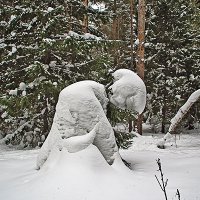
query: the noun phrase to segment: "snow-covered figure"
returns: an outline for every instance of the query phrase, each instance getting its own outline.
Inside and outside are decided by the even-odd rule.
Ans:
[[[106,94],[104,85],[100,84],[96,82],[87,80],[75,83],[65,88],[60,93],[52,126],[49,134],[39,153],[37,160],[37,168],[40,169],[52,152],[66,148],[68,152],[73,153],[77,152],[86,148],[91,144],[95,145],[109,164],[112,165],[116,157],[118,157],[118,151],[113,130],[106,116],[106,109],[108,101]],[[113,104],[121,108],[135,110],[139,112],[143,111],[145,104],[146,89],[142,80],[133,72],[123,69],[115,71],[113,75],[114,79],[114,83],[110,88],[113,94],[110,98]]]

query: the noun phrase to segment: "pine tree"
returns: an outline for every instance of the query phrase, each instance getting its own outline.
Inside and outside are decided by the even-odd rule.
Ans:
[[[88,79],[99,80],[108,70],[109,64],[107,50],[108,43],[104,38],[102,33],[97,30],[95,26],[88,26],[90,33],[86,35],[82,30],[82,22],[86,10],[84,6],[81,1],[38,1],[31,2],[27,0],[20,0],[12,2],[3,1],[3,8],[1,12],[1,37],[1,58],[0,62],[1,72],[1,111],[1,134],[6,143],[17,144],[34,147],[40,145],[45,139],[48,134],[52,121],[59,92],[64,87],[79,80]],[[93,21],[97,20],[99,12],[91,8],[87,10],[92,16]],[[74,10],[78,11],[78,16]]]
[[[170,118],[174,115],[179,106],[177,103],[178,98],[180,103],[181,103],[191,91],[198,89],[199,83],[199,61],[200,55],[198,50],[199,42],[198,30],[194,27],[193,23],[195,20],[199,22],[199,16],[196,15],[196,9],[190,1],[180,0],[176,1],[168,0],[161,0],[157,1],[148,1],[147,37],[146,48],[147,57],[146,62],[146,71],[147,77],[146,81],[147,85],[147,90],[149,94],[149,109],[150,115],[157,115],[162,124],[162,132],[165,132],[165,125],[169,122]]]

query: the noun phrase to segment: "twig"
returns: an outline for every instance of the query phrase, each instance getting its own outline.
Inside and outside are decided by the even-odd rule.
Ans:
[[[159,157],[156,161],[158,166],[158,171],[160,172],[161,180],[161,182],[155,174],[155,176],[158,183],[160,187],[164,194],[165,198],[165,200],[168,200],[166,190],[167,185],[168,181],[168,179],[164,180],[164,175],[162,171],[162,168],[161,163]]]
[[[180,200],[180,193],[178,189],[177,188],[176,196],[178,196],[178,200]]]

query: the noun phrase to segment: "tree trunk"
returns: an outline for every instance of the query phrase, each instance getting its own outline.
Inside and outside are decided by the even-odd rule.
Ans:
[[[161,132],[164,133],[165,133],[165,129],[166,117],[166,102],[164,99],[164,104],[162,108],[162,121]],[[165,97],[164,96],[164,98],[165,98]]]
[[[133,10],[133,0],[130,0],[130,14],[131,18],[130,21],[131,19],[130,23],[131,33],[130,37],[131,51],[131,69],[133,69],[134,55],[133,54],[134,48],[133,44],[135,43],[133,42],[134,38],[133,25],[133,13],[134,15]]]
[[[139,0],[138,11],[138,37],[137,39],[139,40],[136,57],[136,69],[138,74],[143,81],[144,79],[144,53],[145,47],[144,49],[145,31],[145,0]],[[138,133],[141,134],[142,134],[142,126],[143,116],[141,113],[138,117],[137,121],[137,125]]]
[[[137,50],[136,59],[136,66],[138,75],[144,80],[144,55],[145,47],[144,49],[145,32],[145,0],[139,0],[138,13],[138,38],[139,42]]]
[[[131,133],[133,129],[132,121],[131,117],[128,122],[129,126],[129,133]]]
[[[45,100],[44,104],[45,108],[45,113],[44,111],[42,118],[43,116],[43,121],[44,125],[43,123],[43,128],[42,132],[45,136],[46,137],[47,137],[49,130],[48,115],[48,108],[47,101],[48,103],[48,99],[45,95]]]
[[[142,126],[143,118],[143,114],[139,114],[141,115],[138,115],[137,121],[136,125],[137,123],[137,131],[141,136],[142,134]]]
[[[83,24],[83,32],[86,33],[88,32],[88,15],[86,14],[84,15]],[[85,6],[87,10],[88,6],[89,0],[84,0],[83,3]]]
[[[134,56],[133,51],[134,53],[134,41],[133,41],[134,39],[133,20],[134,8],[133,10],[134,6],[134,0],[130,0],[130,27],[131,31],[130,36],[130,43],[131,47],[130,51],[131,59],[131,69],[133,69]],[[132,123],[132,119],[130,118],[128,122],[129,124],[129,131],[130,133],[133,129]]]

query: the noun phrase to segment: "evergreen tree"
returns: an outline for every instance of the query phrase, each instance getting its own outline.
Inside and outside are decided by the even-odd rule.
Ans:
[[[50,129],[54,113],[58,95],[62,88],[74,82],[85,79],[99,80],[108,70],[109,65],[107,51],[107,41],[103,38],[103,34],[97,30],[95,26],[88,27],[91,33],[83,33],[82,28],[83,15],[86,11],[93,14],[93,19],[97,19],[98,12],[91,8],[86,10],[81,1],[41,1],[16,0],[11,2],[7,1],[3,1],[3,7],[1,10],[1,19],[3,19],[0,24],[1,28],[1,58],[0,62],[1,72],[1,115],[1,124],[2,136],[7,143],[16,144],[20,144],[24,146],[36,146],[41,144],[45,139]]]
[[[199,86],[199,74],[200,76],[199,67],[199,60],[200,56],[198,48],[199,46],[199,38],[198,31],[192,24],[194,20],[199,21],[199,16],[195,15],[196,10],[191,1],[179,0],[175,1],[169,0],[161,0],[157,1],[148,1],[148,18],[147,25],[146,54],[147,52],[146,60],[147,88],[149,95],[149,111],[150,115],[156,115],[162,124],[162,132],[165,132],[165,126],[169,121],[179,107],[177,101],[181,103],[183,99],[186,99],[191,91],[195,91]]]

